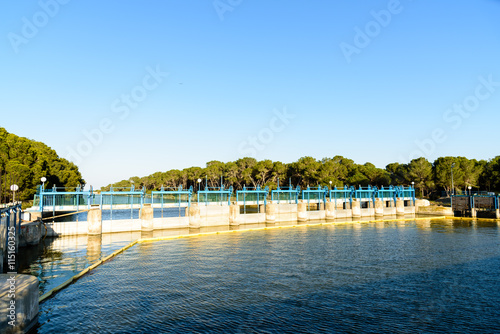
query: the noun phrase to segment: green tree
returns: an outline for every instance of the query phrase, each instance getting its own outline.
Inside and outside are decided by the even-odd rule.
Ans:
[[[407,166],[407,173],[405,177],[408,183],[415,182],[415,186],[420,190],[421,197],[425,197],[425,190],[431,187],[433,183],[432,176],[433,176],[432,169],[432,165],[426,158],[420,157],[422,158],[413,159]]]

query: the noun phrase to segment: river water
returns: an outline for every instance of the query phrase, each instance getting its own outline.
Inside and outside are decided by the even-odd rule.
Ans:
[[[377,333],[500,332],[500,230],[496,222],[467,222],[431,219],[422,221],[359,223],[295,227],[199,236],[136,245],[93,271],[40,305],[38,333],[344,333]]]

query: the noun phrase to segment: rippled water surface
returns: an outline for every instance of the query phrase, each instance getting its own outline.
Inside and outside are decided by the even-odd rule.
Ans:
[[[496,223],[473,223],[441,220],[331,225],[285,228],[192,237],[137,245],[98,268],[41,305],[38,333],[257,333],[391,332],[395,333],[436,332],[500,332],[500,231]]]

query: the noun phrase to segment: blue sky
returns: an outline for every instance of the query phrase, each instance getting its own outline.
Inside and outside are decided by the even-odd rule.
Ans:
[[[158,171],[204,165],[209,160],[232,161],[245,156],[291,162],[303,156],[321,158],[343,155],[359,163],[372,162],[381,169],[391,162],[405,162],[422,155],[432,161],[439,156],[458,155],[479,159],[489,159],[499,154],[497,146],[500,117],[500,30],[498,24],[500,1],[491,0],[399,1],[289,1],[238,0],[116,1],[111,2],[63,0],[19,1],[7,0],[0,12],[1,55],[0,106],[3,126],[10,132],[46,143],[64,157],[76,162],[88,184],[98,187],[132,176],[143,176]]]

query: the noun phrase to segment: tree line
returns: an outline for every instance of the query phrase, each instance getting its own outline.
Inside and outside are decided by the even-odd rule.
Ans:
[[[343,187],[344,185],[353,186],[368,186],[411,185],[413,181],[419,197],[438,198],[444,192],[449,195],[452,187],[451,172],[453,168],[453,184],[456,192],[461,190],[466,191],[470,185],[473,190],[500,191],[500,155],[488,161],[484,160],[468,159],[464,157],[440,157],[432,163],[423,157],[412,160],[409,164],[390,163],[384,169],[378,168],[371,163],[356,164],[353,160],[340,156],[318,160],[312,157],[302,157],[298,161],[290,163],[283,163],[278,161],[264,160],[259,161],[248,157],[225,163],[220,161],[211,161],[207,163],[205,168],[197,167],[192,167],[181,170],[174,169],[164,172],[158,172],[142,177],[135,176],[101,188],[104,192],[112,187],[129,187],[133,184],[137,188],[144,187],[147,191],[158,190],[162,187],[177,187],[190,188],[205,187],[205,182],[210,187],[218,187],[223,183],[226,188],[231,186],[236,190],[246,187],[269,186],[271,190],[276,188],[279,179],[281,188],[290,182],[295,186],[299,185],[302,189],[308,186],[314,187],[318,185]],[[201,184],[197,183],[198,178],[202,180]]]
[[[56,185],[59,187],[74,187],[85,184],[77,166],[65,159],[59,157],[56,152],[45,144],[9,133],[5,129],[0,127],[0,202],[5,203],[12,201],[13,197],[10,186],[14,184],[18,185],[19,189],[16,193],[16,200],[25,201],[33,199],[37,187],[40,183],[41,176],[48,178],[44,186],[49,187]]]
[[[453,183],[456,191],[465,191],[469,186],[476,190],[500,192],[500,156],[487,160],[468,159],[464,157],[440,157],[431,163],[425,158],[414,159],[409,164],[390,163],[384,169],[378,168],[371,163],[357,164],[353,160],[340,156],[318,160],[311,157],[303,157],[293,163],[283,163],[279,161],[263,160],[259,161],[248,157],[229,162],[213,161],[206,163],[206,167],[191,167],[180,170],[175,169],[164,172],[158,172],[142,177],[135,176],[101,188],[108,191],[112,187],[129,187],[133,184],[137,188],[144,187],[147,191],[158,190],[162,187],[205,187],[206,183],[210,187],[218,187],[223,183],[227,188],[231,186],[236,190],[246,187],[268,187],[275,189],[279,180],[282,187],[291,183],[302,188],[320,186],[369,186],[410,185],[413,181],[419,196],[433,198],[440,197],[442,192],[451,193],[451,166],[453,165]],[[54,186],[71,188],[86,184],[77,166],[65,159],[59,157],[55,151],[43,143],[14,135],[0,127],[0,202],[8,202],[12,200],[11,184],[16,184],[20,187],[15,199],[26,201],[32,199],[40,182],[41,177],[47,177],[46,188]],[[203,181],[198,185],[198,178]]]

